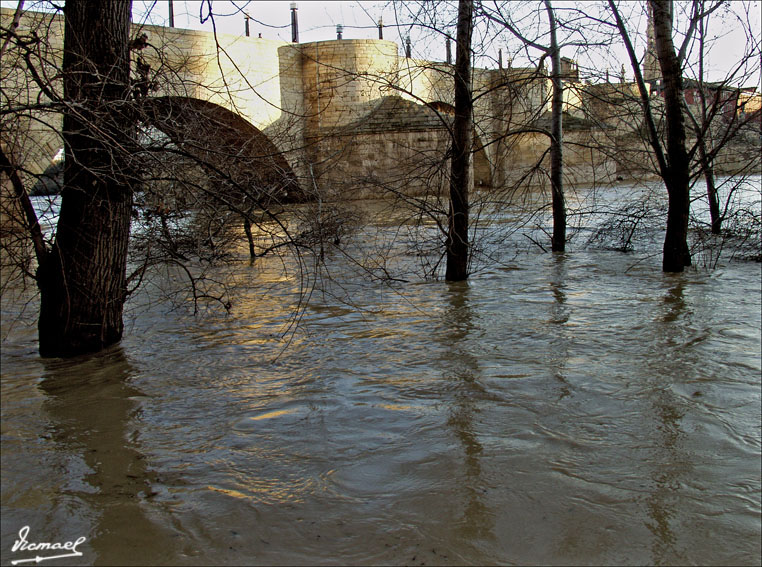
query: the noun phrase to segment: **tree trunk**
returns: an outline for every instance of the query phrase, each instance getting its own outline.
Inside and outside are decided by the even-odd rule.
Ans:
[[[130,225],[132,201],[129,149],[134,141],[134,126],[126,103],[129,75],[129,30],[132,1],[116,0],[68,0],[65,6],[64,73],[64,94],[67,105],[64,115],[63,133],[65,153],[64,185],[54,247],[38,268],[38,285],[41,292],[41,307],[39,323],[40,354],[44,356],[70,356],[99,350],[121,339],[123,328],[122,314],[126,293],[126,262]]]
[[[563,184],[563,122],[562,118],[563,102],[563,88],[561,74],[560,50],[557,40],[555,15],[550,0],[546,0],[545,4],[548,15],[550,28],[550,51],[552,82],[552,117],[550,158],[551,162],[551,178],[553,221],[552,251],[565,252],[566,232],[566,217],[565,200]]]
[[[672,0],[650,0],[653,13],[655,45],[663,79],[667,134],[667,170],[664,179],[668,194],[668,204],[667,227],[663,251],[663,272],[681,272],[692,263],[687,241],[690,200],[689,195],[689,162],[686,146],[685,120],[682,109],[683,88],[681,67],[675,49],[672,37]]]
[[[469,243],[469,189],[473,182],[472,165],[472,142],[473,132],[472,117],[473,105],[471,83],[471,42],[473,26],[473,0],[459,0],[458,13],[456,55],[454,89],[455,115],[453,127],[450,190],[449,228],[446,246],[447,250],[446,281],[461,281],[468,278]]]

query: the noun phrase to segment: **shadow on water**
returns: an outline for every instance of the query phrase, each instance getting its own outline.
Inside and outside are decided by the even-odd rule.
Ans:
[[[156,493],[153,488],[159,481],[155,472],[150,469],[139,445],[140,397],[142,393],[128,383],[135,372],[120,346],[101,353],[69,360],[43,359],[44,373],[39,388],[48,396],[42,405],[49,418],[49,435],[63,461],[69,463],[67,476],[82,475],[63,489],[63,498],[81,504],[91,518],[93,532],[87,535],[87,542],[80,549],[84,554],[83,560],[98,564],[148,564],[157,561],[155,542],[163,530],[149,518],[148,502]],[[168,559],[176,555],[172,549],[163,549],[159,555]],[[73,463],[79,463],[79,471],[71,470]],[[172,540],[163,536],[165,542]]]
[[[480,370],[477,356],[472,350],[476,343],[467,339],[474,329],[473,312],[469,298],[470,291],[468,282],[448,283],[447,305],[442,318],[443,331],[440,336],[443,348],[444,378],[449,381],[454,392],[454,398],[447,423],[461,444],[464,456],[462,491],[464,502],[458,524],[459,530],[466,541],[494,538],[494,514],[485,502],[487,490],[482,475],[481,459],[483,451],[475,423],[479,411],[479,401],[484,398],[484,388],[480,381]]]

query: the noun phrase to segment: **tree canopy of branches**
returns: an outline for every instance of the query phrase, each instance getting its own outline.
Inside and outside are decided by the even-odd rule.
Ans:
[[[40,292],[39,347],[42,356],[71,356],[101,349],[122,339],[124,302],[156,265],[175,265],[187,277],[194,306],[201,299],[214,300],[229,308],[231,299],[203,287],[203,263],[219,262],[243,230],[247,235],[251,258],[286,249],[294,253],[298,272],[302,268],[300,251],[318,247],[335,238],[323,220],[315,227],[312,209],[307,206],[301,219],[283,206],[306,198],[283,155],[258,130],[233,113],[215,105],[187,98],[152,96],[162,80],[174,80],[183,70],[158,52],[159,68],[151,68],[140,51],[154,48],[138,30],[135,39],[130,37],[131,3],[118,0],[99,2],[69,0],[65,5],[63,63],[59,60],[51,43],[60,21],[49,14],[31,12],[31,31],[17,29],[22,3],[12,25],[3,28],[4,73],[14,80],[3,81],[3,133],[0,163],[12,193],[2,197],[4,283],[15,269],[34,279]],[[28,193],[40,177],[27,158],[46,136],[65,147],[60,209],[53,235],[45,234]],[[31,240],[37,267],[24,257]],[[322,216],[331,217],[327,205]]]

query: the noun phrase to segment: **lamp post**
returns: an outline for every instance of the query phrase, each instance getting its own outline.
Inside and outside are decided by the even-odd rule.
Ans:
[[[293,43],[298,43],[299,41],[298,33],[297,4],[295,1],[290,4],[291,16],[292,42]]]

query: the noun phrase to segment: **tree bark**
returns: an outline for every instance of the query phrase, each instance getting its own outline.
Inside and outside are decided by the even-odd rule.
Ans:
[[[668,203],[667,226],[663,250],[663,272],[682,272],[686,266],[691,265],[691,257],[687,242],[688,225],[690,201],[689,196],[689,161],[686,146],[685,118],[682,109],[683,86],[681,68],[672,37],[672,0],[650,0],[654,23],[655,46],[664,84],[664,91],[667,137],[667,161],[664,179],[668,194]]]
[[[550,51],[552,82],[552,111],[551,142],[550,152],[553,223],[553,233],[551,245],[552,251],[565,252],[566,234],[566,213],[563,183],[563,120],[562,116],[563,104],[563,87],[561,73],[560,49],[557,42],[556,23],[555,17],[550,0],[546,0],[545,5],[548,15],[550,30]]]
[[[473,182],[472,161],[472,149],[473,127],[472,123],[473,105],[471,82],[471,42],[473,27],[473,0],[459,0],[456,45],[456,54],[454,90],[455,114],[453,127],[450,190],[449,226],[446,248],[447,256],[446,281],[461,281],[468,279],[469,241],[469,190]]]
[[[65,160],[61,207],[55,242],[51,251],[38,268],[38,285],[41,292],[41,308],[39,322],[40,353],[44,356],[70,356],[99,350],[120,340],[123,332],[122,312],[126,294],[126,261],[131,217],[132,197],[129,150],[134,140],[134,127],[127,103],[129,72],[129,30],[132,1],[116,0],[68,0],[64,8],[65,26],[63,73],[66,106],[63,129]]]

